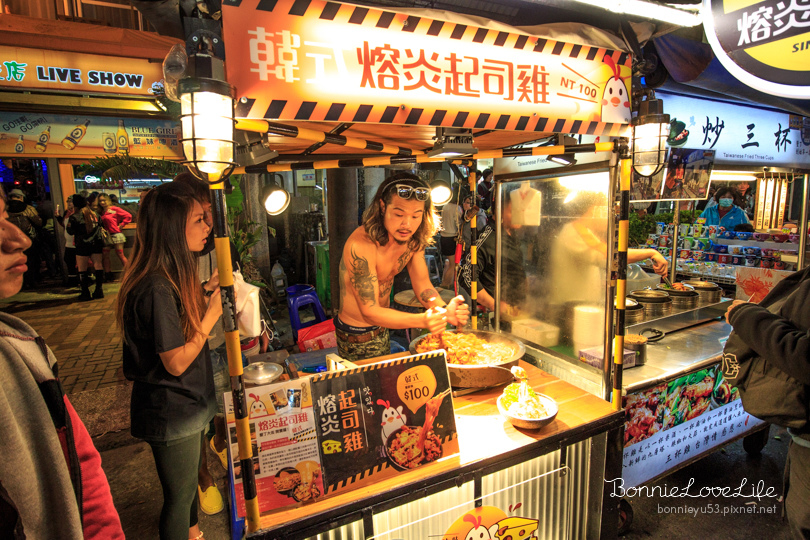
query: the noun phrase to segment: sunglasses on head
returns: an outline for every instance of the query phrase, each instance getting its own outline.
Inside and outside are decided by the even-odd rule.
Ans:
[[[394,189],[399,197],[405,199],[410,199],[414,194],[418,201],[424,201],[428,200],[430,193],[429,187],[414,187],[403,184],[395,184]]]

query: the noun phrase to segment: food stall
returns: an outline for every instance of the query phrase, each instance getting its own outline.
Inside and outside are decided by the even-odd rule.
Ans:
[[[631,59],[621,42],[607,35],[595,40],[574,34],[536,34],[477,19],[443,20],[441,14],[424,11],[402,13],[327,2],[250,2],[223,6],[224,39],[228,57],[228,79],[237,89],[236,128],[267,134],[266,144],[282,154],[274,163],[236,168],[235,173],[261,174],[292,170],[379,166],[441,162],[446,158],[430,151],[438,127],[468,129],[480,159],[599,152],[604,163],[619,144],[610,140],[625,133],[630,116],[630,100],[602,109],[598,97],[609,90],[627,95]],[[250,538],[304,538],[323,533],[353,537],[422,538],[433,535],[462,538],[478,527],[503,536],[515,526],[513,537],[529,537],[535,531],[546,538],[615,536],[617,504],[611,504],[604,479],[619,475],[621,413],[617,403],[606,402],[604,392],[583,390],[522,360],[530,387],[552,399],[559,412],[540,430],[517,429],[498,412],[502,387],[444,397],[454,425],[444,440],[440,459],[398,472],[379,433],[380,418],[427,416],[426,407],[407,408],[408,387],[390,383],[400,363],[429,361],[423,355],[372,359],[371,364],[314,376],[285,390],[301,393],[300,410],[291,416],[290,394],[274,388],[235,392],[233,423],[250,423],[252,444],[241,440],[231,445],[232,469],[249,467],[244,486],[249,504],[239,503],[242,485],[233,496],[246,513],[258,510],[261,516],[247,516]],[[449,390],[450,374],[444,361],[430,369],[429,400]],[[280,445],[278,431],[291,430],[306,459],[270,453]],[[342,462],[353,474],[333,465],[336,454],[357,451],[360,440],[370,452]],[[367,420],[360,439],[354,438],[355,412]],[[571,144],[555,143],[563,132],[583,137]],[[350,390],[364,405],[348,400]]]
[[[712,104],[712,127],[693,141],[702,105],[661,93],[675,128],[669,131],[673,149],[691,146],[686,175],[667,185],[672,170],[663,169],[656,179],[634,179],[633,200],[680,200],[707,196],[708,179],[756,184],[768,192],[770,202],[757,209],[755,223],[773,223],[760,234],[737,235],[718,229],[703,235],[698,226],[665,224],[654,238],[671,237],[671,255],[677,266],[678,278],[692,285],[681,291],[662,285],[656,288],[659,278],[636,277],[626,288],[629,293],[625,310],[625,363],[623,367],[622,392],[626,422],[624,431],[622,481],[625,488],[653,481],[693,462],[742,437],[746,451],[758,454],[767,440],[767,425],[744,412],[737,392],[723,379],[721,367],[723,346],[731,329],[722,319],[731,298],[722,298],[722,288],[713,282],[738,285],[739,298],[758,300],[788,271],[771,267],[755,268],[728,264],[707,266],[703,259],[678,260],[680,254],[689,259],[696,251],[677,242],[679,229],[687,242],[706,241],[729,249],[762,253],[793,249],[793,265],[799,261],[795,251],[806,232],[806,190],[800,181],[792,182],[802,209],[798,234],[770,235],[767,230],[781,227],[786,205],[775,202],[787,194],[785,178],[803,180],[808,158],[797,131],[782,133],[788,127],[789,115],[728,104]],[[595,393],[611,391],[603,378],[602,361],[609,353],[613,327],[616,278],[611,253],[612,224],[599,228],[595,215],[612,216],[605,194],[615,192],[597,163],[579,173],[568,167],[564,174],[515,159],[496,167],[500,203],[524,189],[538,190],[544,205],[538,222],[533,229],[519,228],[513,233],[520,241],[523,254],[532,263],[526,265],[530,306],[518,317],[496,316],[496,327],[524,339],[527,357],[546,372]],[[748,159],[760,163],[759,170],[740,156],[756,123],[780,134],[774,149],[755,150]],[[572,267],[591,269],[594,287],[581,279],[585,272],[573,273]],[[632,510],[623,502],[622,521],[628,526]],[[748,130],[735,130],[735,122],[748,122]],[[589,333],[601,320],[606,331]],[[706,157],[711,151],[714,168],[706,167]],[[762,171],[762,162],[769,164],[770,171]],[[653,290],[631,291],[652,285]],[[657,247],[656,241],[639,248]],[[650,190],[662,196],[648,198]],[[537,251],[548,257],[532,257]],[[504,287],[510,278],[503,274]],[[795,244],[781,243],[790,238]],[[659,249],[666,256],[670,249]]]

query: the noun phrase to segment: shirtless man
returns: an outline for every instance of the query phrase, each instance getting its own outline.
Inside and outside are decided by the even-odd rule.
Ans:
[[[339,268],[341,301],[339,313],[335,320],[338,352],[341,357],[351,360],[357,360],[390,354],[389,329],[424,327],[435,333],[445,330],[446,322],[463,327],[469,316],[469,309],[460,295],[446,305],[430,281],[424,253],[437,229],[436,216],[427,185],[415,175],[408,173],[399,173],[385,180],[380,186],[363,216],[363,224],[354,231],[345,244]],[[395,276],[407,266],[415,294],[426,309],[426,313],[414,314],[390,309],[390,293]]]

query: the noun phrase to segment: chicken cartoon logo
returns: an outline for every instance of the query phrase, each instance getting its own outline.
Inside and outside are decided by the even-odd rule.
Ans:
[[[472,524],[472,528],[465,537],[465,540],[492,540],[494,534],[498,528],[497,524],[488,528],[482,525],[482,516],[478,515],[473,515],[468,513],[463,516],[463,520]]]
[[[266,416],[270,415],[265,405],[259,398],[256,394],[250,394],[249,397],[253,399],[250,408],[249,418],[254,418]]]
[[[623,66],[618,66],[611,56],[605,56],[603,62],[609,66],[613,73],[606,82],[603,90],[601,102],[601,122],[610,123],[630,123],[631,119],[631,113],[629,92],[624,79],[629,79],[629,73],[623,77],[621,74]]]
[[[403,408],[401,405],[396,408],[391,407],[390,402],[386,400],[378,399],[377,404],[384,407],[382,414],[382,440],[387,441],[389,436],[396,431],[406,425],[406,418],[404,414],[402,414]]]

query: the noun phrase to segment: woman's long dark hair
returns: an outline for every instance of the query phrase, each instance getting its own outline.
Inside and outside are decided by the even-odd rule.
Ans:
[[[122,281],[117,301],[117,321],[122,331],[129,315],[127,303],[129,295],[142,281],[156,274],[165,276],[171,284],[181,303],[180,315],[185,341],[190,341],[201,329],[201,321],[205,311],[205,302],[199,282],[197,267],[197,257],[189,250],[186,238],[186,224],[195,202],[194,193],[188,186],[168,182],[152,190],[143,198],[138,214],[136,236],[131,256]]]
[[[384,213],[379,201],[384,201],[386,206],[390,204],[396,191],[392,186],[396,184],[403,184],[415,187],[423,187],[428,188],[427,184],[417,176],[410,173],[403,172],[392,176],[385,180],[379,187],[371,202],[362,215],[364,230],[377,243],[382,246],[386,245],[389,239],[389,234],[384,225]],[[424,212],[422,222],[408,242],[408,250],[417,251],[435,243],[433,237],[438,229],[437,223],[438,219],[431,198],[429,197],[424,203]]]

